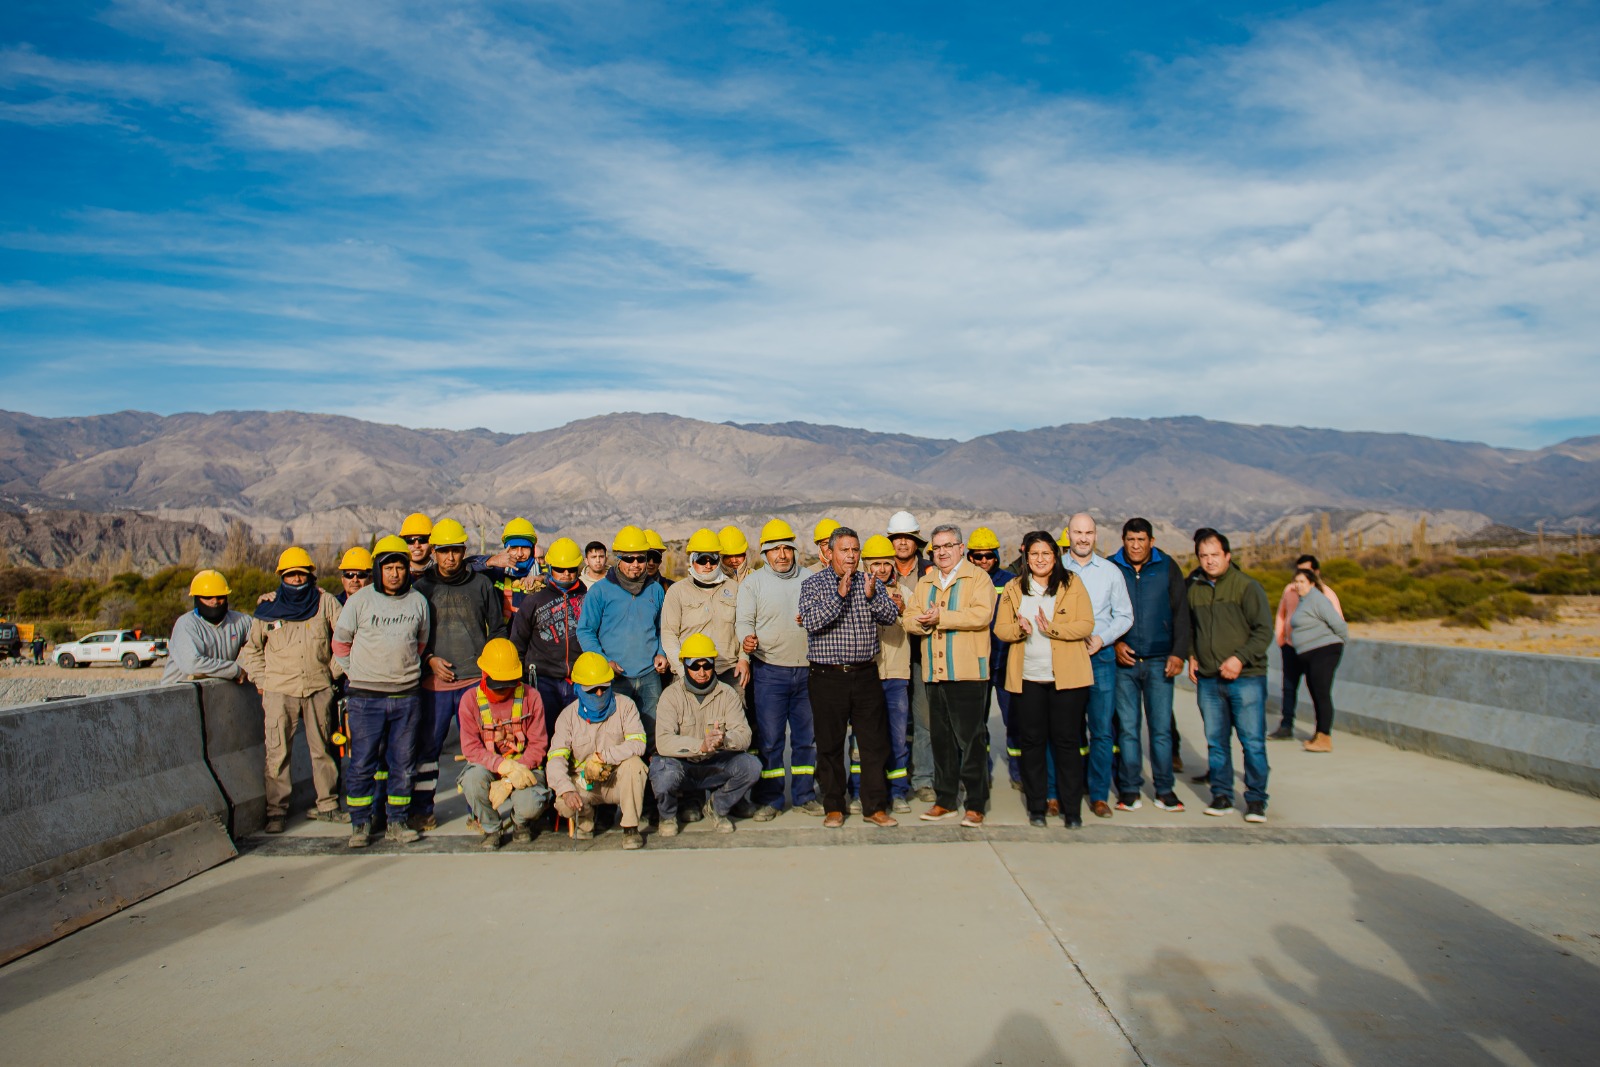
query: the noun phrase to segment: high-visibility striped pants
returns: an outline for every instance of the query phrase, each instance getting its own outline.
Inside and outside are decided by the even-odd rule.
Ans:
[[[761,777],[750,794],[754,803],[782,809],[785,805],[785,778],[789,778],[789,789],[793,805],[800,806],[816,798],[814,780],[817,752],[808,683],[809,668],[774,666],[752,658],[751,673],[755,712],[753,732],[762,765]],[[786,742],[789,752],[789,765],[786,773],[785,754]]]
[[[451,727],[457,720],[459,705],[466,687],[452,690],[423,690],[421,694],[421,715],[417,731],[412,790],[413,796],[410,813],[414,815],[430,815],[434,810],[439,772],[439,760]]]
[[[387,819],[392,824],[404,823],[411,800],[412,771],[417,727],[421,716],[421,699],[417,690],[408,693],[387,695],[350,693],[347,698],[347,713],[351,736],[351,754],[347,771],[347,802],[353,826],[364,826],[372,822],[376,774],[387,773]]]

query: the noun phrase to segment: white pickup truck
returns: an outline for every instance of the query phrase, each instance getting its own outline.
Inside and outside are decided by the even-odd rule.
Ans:
[[[66,669],[98,663],[121,663],[124,668],[131,670],[146,666],[167,655],[167,642],[163,639],[140,638],[133,630],[115,630],[92,633],[75,641],[57,645],[54,651],[57,665]]]

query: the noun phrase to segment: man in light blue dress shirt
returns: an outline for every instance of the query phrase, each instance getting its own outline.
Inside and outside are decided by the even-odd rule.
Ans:
[[[1090,742],[1086,771],[1087,797],[1092,813],[1101,818],[1111,818],[1112,809],[1108,799],[1112,785],[1116,667],[1114,645],[1133,625],[1132,605],[1120,570],[1113,562],[1095,554],[1097,530],[1094,518],[1081,512],[1072,516],[1058,543],[1067,549],[1062,558],[1068,569],[1082,580],[1094,608],[1095,628],[1087,642],[1094,673],[1087,714]],[[1136,797],[1125,810],[1137,809],[1142,802]]]

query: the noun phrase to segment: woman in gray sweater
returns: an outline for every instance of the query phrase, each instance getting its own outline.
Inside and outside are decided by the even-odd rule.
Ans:
[[[1349,634],[1348,627],[1339,610],[1322,590],[1321,583],[1313,571],[1303,568],[1296,571],[1293,582],[1301,600],[1290,619],[1292,645],[1303,672],[1315,711],[1316,734],[1302,746],[1308,752],[1332,752],[1331,729],[1334,712],[1332,697],[1333,678]]]

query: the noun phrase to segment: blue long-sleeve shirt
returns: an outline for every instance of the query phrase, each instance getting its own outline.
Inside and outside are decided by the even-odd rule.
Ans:
[[[1133,610],[1121,569],[1105,558],[1092,554],[1087,563],[1081,563],[1068,551],[1063,556],[1063,562],[1070,571],[1079,575],[1090,597],[1094,612],[1095,624],[1093,633],[1100,638],[1104,646],[1110,646],[1130,629],[1133,623]]]
[[[631,679],[654,671],[654,656],[664,653],[659,639],[660,617],[665,592],[659,582],[648,581],[638,595],[629,593],[618,583],[614,567],[604,579],[593,583],[584,599],[577,630],[579,642],[583,650],[597,652],[620,667],[624,675]]]

